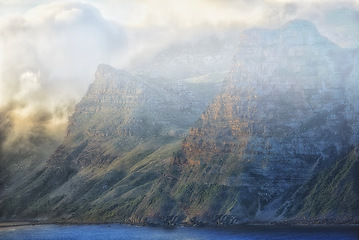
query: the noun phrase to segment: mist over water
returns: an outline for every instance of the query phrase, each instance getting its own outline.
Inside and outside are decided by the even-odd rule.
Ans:
[[[338,240],[336,239],[347,240],[358,239],[358,227],[293,227],[253,226],[243,226],[232,228],[197,228],[187,227],[168,229],[156,227],[139,227],[113,224],[108,225],[94,225],[72,226],[46,225],[35,226],[13,227],[0,228],[0,238],[4,240],[20,239],[33,240],[50,240],[71,239],[75,240],[90,239],[95,239],[99,240],[104,239],[108,240],[133,239],[158,240],[162,239],[183,240],[189,239],[194,240],[200,240],[204,239],[209,240],[217,240],[224,239],[228,240],[235,239],[242,239],[251,240],[258,239],[279,240],[283,239],[299,240],[303,239],[328,240]]]

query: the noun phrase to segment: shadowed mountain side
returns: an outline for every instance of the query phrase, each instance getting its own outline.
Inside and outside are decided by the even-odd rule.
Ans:
[[[254,29],[244,32],[232,71],[227,78],[221,91],[190,130],[188,135],[183,142],[181,150],[175,154],[172,162],[182,170],[175,191],[170,194],[175,195],[190,186],[192,192],[189,196],[200,193],[215,192],[217,197],[201,203],[191,204],[189,213],[206,219],[208,215],[215,216],[236,216],[236,219],[255,221],[279,221],[285,219],[276,212],[292,192],[320,171],[333,165],[337,160],[344,156],[359,142],[357,102],[352,100],[359,96],[350,89],[357,80],[357,50],[343,50],[321,36],[310,22],[297,20],[291,22],[277,30]],[[220,205],[215,205],[218,197],[223,197]],[[187,211],[184,204],[182,210]]]
[[[5,219],[4,216],[9,216],[15,219],[19,213],[28,207],[29,201],[37,198],[37,194],[41,188],[37,188],[36,194],[32,195],[33,192],[27,187],[33,184],[34,179],[36,179],[47,165],[47,160],[53,153],[61,142],[61,137],[50,134],[44,130],[41,122],[33,127],[30,132],[23,133],[23,135],[14,137],[13,119],[9,114],[5,112],[0,113],[0,196],[0,221]]]

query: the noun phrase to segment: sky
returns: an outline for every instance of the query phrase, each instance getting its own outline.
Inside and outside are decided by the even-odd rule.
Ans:
[[[359,45],[359,0],[200,0],[94,0],[72,1],[30,0],[0,0],[0,145],[14,148],[18,140],[30,141],[28,136],[44,134],[60,141],[64,136],[69,115],[73,112],[74,106],[84,94],[93,80],[97,65],[103,62],[122,69],[132,69],[140,58],[150,58],[158,52],[178,41],[189,41],[207,34],[220,34],[227,30],[234,29],[239,32],[252,27],[276,28],[293,19],[299,18],[313,21],[321,32],[342,47],[355,47]]]

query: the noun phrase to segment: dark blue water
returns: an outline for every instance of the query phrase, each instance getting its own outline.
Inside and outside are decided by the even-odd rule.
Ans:
[[[200,240],[204,239],[209,240],[214,239],[219,240],[224,239],[228,240],[235,239],[251,240],[258,239],[278,240],[285,239],[295,240],[304,239],[327,240],[346,240],[359,239],[358,228],[349,227],[280,227],[252,226],[220,229],[216,228],[204,228],[184,227],[169,229],[154,227],[139,227],[114,224],[108,225],[84,225],[80,226],[72,225],[44,225],[32,226],[10,227],[0,228],[0,240],[18,239],[23,240],[65,240],[92,239],[101,240],[140,239],[147,240],[156,239],[177,240],[181,239]]]

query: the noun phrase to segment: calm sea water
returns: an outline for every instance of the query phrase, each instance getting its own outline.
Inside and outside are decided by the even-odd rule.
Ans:
[[[224,239],[228,240],[235,239],[251,240],[258,239],[280,240],[284,239],[296,240],[303,239],[328,240],[346,240],[359,239],[359,235],[358,228],[350,227],[282,227],[251,226],[234,228],[205,228],[183,227],[171,229],[167,229],[158,227],[139,227],[114,224],[108,225],[84,225],[80,226],[70,225],[48,225],[28,226],[0,228],[0,240],[7,240],[13,239],[28,240],[78,240],[82,239],[111,240],[134,239],[152,240],[153,239],[180,240],[188,239],[192,240],[213,239],[219,240]]]

